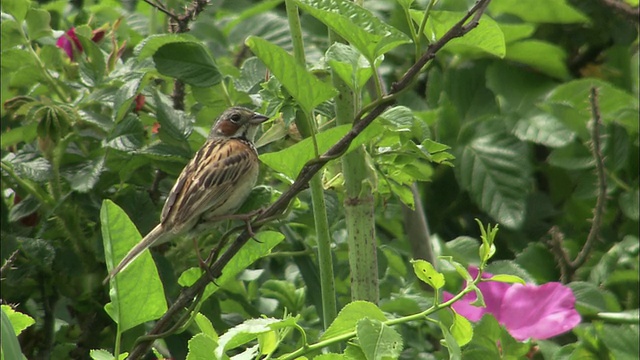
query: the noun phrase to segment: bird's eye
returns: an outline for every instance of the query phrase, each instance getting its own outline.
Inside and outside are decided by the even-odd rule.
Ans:
[[[235,123],[239,122],[241,119],[241,118],[240,114],[236,113],[235,113],[231,115],[230,120]]]

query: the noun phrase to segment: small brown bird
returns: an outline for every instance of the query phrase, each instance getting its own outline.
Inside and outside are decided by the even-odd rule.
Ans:
[[[253,141],[259,125],[269,118],[242,107],[232,107],[223,112],[212,127],[208,139],[182,171],[165,202],[162,212],[160,223],[129,251],[116,267],[111,270],[105,282],[109,280],[124,269],[149,247],[169,241],[177,236],[185,234],[195,229],[198,224],[214,222],[227,215],[233,214],[244,202],[256,183],[259,171],[259,161]]]

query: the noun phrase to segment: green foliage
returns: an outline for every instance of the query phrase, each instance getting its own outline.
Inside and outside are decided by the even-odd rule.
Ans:
[[[197,238],[199,255],[189,239],[180,239],[144,254],[106,287],[101,282],[109,269],[158,222],[163,202],[184,165],[204,142],[215,118],[228,106],[246,105],[270,116],[257,141],[262,166],[259,183],[240,213],[268,207],[290,186],[302,169],[352,131],[352,124],[335,126],[335,99],[351,91],[356,99],[351,110],[362,118],[379,104],[390,105],[341,153],[320,171],[331,239],[338,316],[325,330],[318,272],[317,240],[309,191],[299,193],[283,215],[264,224],[211,283],[169,322],[181,325],[160,341],[158,356],[192,359],[229,358],[406,359],[587,358],[634,359],[638,353],[639,127],[637,24],[600,0],[492,0],[475,29],[446,43],[401,93],[385,98],[416,60],[464,17],[474,1],[365,1],[362,6],[347,0],[299,0],[283,2],[299,9],[305,66],[290,55],[293,30],[280,0],[212,2],[205,11],[189,18],[189,34],[167,34],[168,16],[147,3],[2,0],[1,91],[2,291],[2,306],[2,358],[124,358],[176,300],[205,273],[196,265],[228,230],[244,229],[243,222],[229,221]],[[471,323],[450,307],[467,294],[477,294],[475,305],[484,306],[482,271],[493,273],[492,282],[542,284],[563,279],[572,291],[583,322],[571,332],[553,339],[517,342],[492,315]],[[376,228],[369,230],[378,247],[379,304],[351,300],[344,204],[347,200],[339,161],[355,148],[361,151],[369,177],[363,186],[372,190]],[[434,262],[419,260],[420,239],[413,230],[422,226],[408,212],[423,207]],[[593,118],[601,116],[600,146],[605,168],[599,170],[594,152]],[[297,111],[305,113],[316,136],[301,139]],[[596,235],[583,264],[572,265],[593,231]],[[594,211],[598,199],[606,199],[596,225]],[[332,85],[331,71],[346,83],[345,89]],[[329,43],[328,30],[335,32],[346,43]],[[481,273],[473,279],[468,266],[477,266]],[[186,9],[164,2],[177,15]],[[593,110],[592,89],[597,89],[597,111]],[[598,184],[597,171],[602,171],[606,184]],[[443,290],[453,294],[452,300],[443,301]],[[67,49],[55,45],[67,38]]]

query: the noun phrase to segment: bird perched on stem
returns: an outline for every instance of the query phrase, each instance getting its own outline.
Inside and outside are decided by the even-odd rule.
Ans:
[[[149,247],[169,241],[175,237],[193,231],[200,223],[210,223],[226,219],[242,205],[256,183],[259,171],[259,161],[253,141],[259,125],[269,118],[242,107],[233,107],[226,110],[220,115],[211,129],[208,139],[182,171],[167,198],[162,211],[160,223],[126,254],[119,264],[112,269],[105,281],[106,282],[124,269]]]

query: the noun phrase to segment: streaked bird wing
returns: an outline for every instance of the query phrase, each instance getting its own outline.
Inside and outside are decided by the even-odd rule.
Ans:
[[[215,141],[202,147],[181,173],[164,206],[161,218],[161,222],[167,231],[180,232],[184,230],[189,230],[203,213],[223,206],[238,183],[243,182],[243,177],[252,172],[258,164],[257,159],[253,159],[258,156],[249,143],[238,139],[231,139],[222,141]]]

